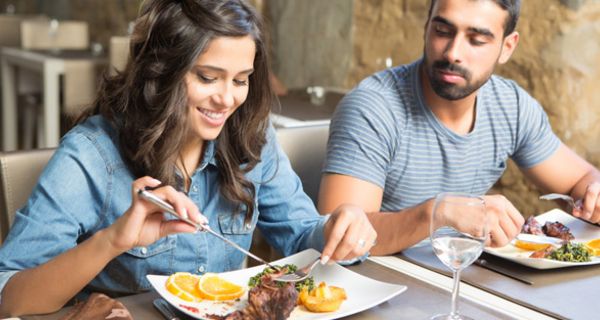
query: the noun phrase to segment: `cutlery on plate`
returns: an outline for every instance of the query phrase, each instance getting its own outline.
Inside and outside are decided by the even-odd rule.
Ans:
[[[533,285],[534,283],[532,280],[513,271],[507,268],[493,264],[482,258],[478,258],[474,263],[474,264],[487,269],[498,273],[529,285]]]
[[[304,280],[309,277],[310,274],[313,269],[318,263],[320,261],[320,257],[319,257],[315,259],[315,260],[301,268],[297,269],[294,273],[288,274],[286,274],[273,278],[273,280],[283,282],[298,282]]]
[[[168,320],[182,320],[176,315],[175,311],[171,305],[165,300],[161,298],[156,298],[153,302],[154,307]]]
[[[225,242],[246,255],[266,265],[276,271],[279,271],[279,269],[273,266],[265,260],[257,256],[241,247],[234,242],[226,238],[212,230],[209,225],[205,224],[200,224],[195,222],[191,220],[186,217],[181,217],[170,204],[160,198],[148,190],[138,189],[138,195],[151,202],[155,204],[161,208],[175,217],[193,226],[198,230],[205,231],[218,238]]]
[[[558,199],[563,200],[568,202],[571,207],[571,208],[575,208],[582,209],[583,204],[581,199],[577,200],[574,200],[574,198],[568,195],[561,194],[555,193],[549,193],[551,194],[546,194],[539,197],[539,199],[546,200],[556,200]],[[600,223],[593,223],[585,219],[578,217],[576,217],[580,220],[585,222],[596,226],[600,226]]]
[[[560,238],[544,236],[545,235],[538,235],[521,233],[516,236],[517,241],[518,240],[543,244],[548,244],[561,246],[569,241],[561,239]]]

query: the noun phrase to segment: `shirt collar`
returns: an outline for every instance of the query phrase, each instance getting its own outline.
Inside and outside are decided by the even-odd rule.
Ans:
[[[210,164],[214,166],[217,166],[216,157],[215,158],[216,150],[216,141],[218,140],[210,140],[205,142],[206,146],[202,162],[199,167],[200,170],[204,169],[208,164]]]

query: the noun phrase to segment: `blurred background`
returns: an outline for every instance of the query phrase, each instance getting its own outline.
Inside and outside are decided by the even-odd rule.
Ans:
[[[408,63],[421,57],[423,45],[423,29],[430,1],[417,0],[256,0],[252,2],[264,16],[269,25],[273,71],[285,90],[281,91],[281,105],[274,110],[283,117],[280,126],[295,125],[304,121],[327,121],[340,97],[366,76],[390,66]],[[523,2],[521,16],[517,29],[522,34],[519,46],[510,62],[498,69],[499,74],[515,80],[535,97],[544,107],[555,131],[565,143],[596,166],[600,166],[600,111],[600,92],[597,88],[600,81],[600,0],[528,0]],[[60,135],[69,128],[69,121],[92,97],[95,83],[91,82],[92,93],[86,95],[80,84],[69,89],[69,83],[83,84],[87,80],[68,75],[71,68],[73,74],[83,74],[85,70],[95,70],[93,79],[106,70],[121,68],[127,56],[127,35],[142,0],[0,0],[0,46],[21,48],[19,54],[27,50],[72,61],[59,78],[57,99],[60,110]],[[53,97],[45,98],[44,74],[34,70],[16,71],[20,66],[15,61],[15,76],[8,85],[2,83],[4,93],[13,91],[18,118],[17,149],[51,146],[55,141],[46,137],[48,133],[40,128],[52,126],[44,116],[43,105]],[[526,182],[513,163],[493,190],[504,194],[526,215],[541,213],[556,205],[535,200],[539,192]],[[57,53],[61,46],[57,32],[68,25],[69,20],[86,24],[83,45],[70,49],[68,40],[61,54]],[[29,34],[19,25],[27,19],[42,19],[47,29]],[[66,39],[78,39],[79,30],[73,29]],[[86,57],[69,52],[77,50],[90,52]],[[36,39],[35,34],[49,36],[50,40]],[[33,128],[34,133],[23,133],[24,128]],[[47,46],[35,47],[45,41]],[[3,97],[4,104],[12,98]]]

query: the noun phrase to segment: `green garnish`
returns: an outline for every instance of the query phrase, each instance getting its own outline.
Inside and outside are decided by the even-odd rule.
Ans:
[[[569,242],[565,244],[561,247],[553,251],[548,257],[548,258],[559,261],[572,262],[587,262],[591,261],[591,257],[590,253],[583,244]]]
[[[276,273],[273,269],[267,267],[261,272],[250,278],[248,284],[249,287],[252,288],[260,284],[262,276],[269,274]],[[299,292],[304,288],[308,289],[309,291],[313,289],[315,285],[314,284],[314,279],[311,275],[307,279],[295,283],[295,289]],[[297,270],[297,266],[293,264],[287,264],[283,266],[277,265],[273,265],[277,268],[281,270],[285,269],[285,274],[289,274],[293,273]],[[286,284],[283,282],[279,282],[275,281],[279,287],[281,287]]]

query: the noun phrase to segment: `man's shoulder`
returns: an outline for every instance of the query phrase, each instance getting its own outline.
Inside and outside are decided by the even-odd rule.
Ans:
[[[382,93],[397,93],[399,87],[410,83],[411,73],[415,67],[415,63],[404,65],[402,65],[380,71],[373,74],[364,79],[357,85],[356,89],[361,90],[370,90]]]
[[[483,91],[487,93],[492,93],[495,95],[499,95],[499,97],[512,96],[519,96],[527,93],[515,80],[509,79],[499,75],[493,74],[488,81],[484,87],[488,90]]]

